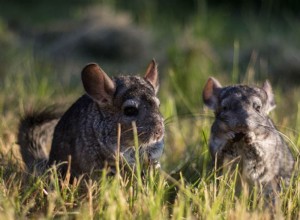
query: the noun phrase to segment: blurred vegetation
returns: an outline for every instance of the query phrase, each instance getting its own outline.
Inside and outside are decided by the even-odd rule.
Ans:
[[[295,178],[292,185],[281,192],[276,214],[272,216],[263,206],[263,199],[254,193],[235,195],[236,179],[228,174],[221,177],[219,186],[214,174],[209,171],[211,167],[207,144],[213,113],[204,108],[201,98],[201,91],[208,77],[212,75],[224,84],[245,83],[261,85],[266,78],[270,79],[274,88],[277,105],[271,116],[289,144],[295,156],[299,156],[300,106],[299,98],[300,70],[300,19],[299,14],[300,2],[289,0],[222,1],[188,0],[184,1],[108,0],[23,1],[19,0],[10,1],[0,0],[0,159],[0,218],[13,219],[30,217],[37,218],[49,218],[56,217],[128,219],[134,218],[161,219],[192,219],[246,219],[250,218],[263,219],[286,217],[292,219],[300,216],[299,178]],[[83,93],[79,75],[82,67],[88,62],[97,61],[108,74],[142,74],[153,57],[159,64],[161,83],[159,96],[161,100],[161,110],[165,118],[166,130],[165,150],[161,163],[164,170],[159,177],[148,174],[145,186],[132,185],[125,179],[106,179],[91,181],[80,180],[74,184],[64,183],[62,190],[58,186],[59,180],[55,171],[42,177],[28,179],[24,175],[16,141],[16,136],[19,117],[29,108],[38,108],[58,103],[66,108]]]

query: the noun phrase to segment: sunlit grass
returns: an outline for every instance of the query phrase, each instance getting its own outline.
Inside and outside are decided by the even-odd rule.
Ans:
[[[36,218],[71,217],[78,219],[89,219],[93,218],[108,219],[189,219],[193,218],[200,219],[247,219],[251,218],[262,219],[280,218],[284,216],[291,218],[299,218],[300,192],[299,177],[294,177],[291,185],[286,187],[279,195],[276,206],[271,212],[265,205],[264,199],[257,190],[251,191],[245,185],[238,188],[239,177],[238,172],[226,173],[220,177],[213,172],[207,145],[212,119],[212,113],[203,108],[201,104],[197,106],[187,102],[181,111],[187,110],[186,114],[179,114],[177,109],[185,95],[178,85],[172,94],[161,87],[162,105],[161,111],[166,117],[166,135],[165,150],[162,160],[162,170],[158,172],[148,171],[143,180],[140,175],[107,177],[104,171],[100,179],[79,178],[70,183],[67,179],[61,178],[54,167],[37,177],[30,174],[25,174],[20,168],[15,140],[17,119],[2,116],[1,129],[1,150],[0,216],[6,219],[27,218],[25,217]],[[36,87],[46,100],[57,95],[50,90],[53,86],[50,82],[40,89]],[[29,88],[21,81],[16,81],[11,77],[5,80],[12,80],[18,84],[20,91],[32,94]],[[287,128],[284,132],[297,147],[298,136]],[[2,90],[7,94],[12,87],[8,86]],[[8,133],[12,138],[4,138]],[[33,79],[37,86],[39,80]],[[13,111],[17,113],[22,108]],[[174,82],[170,82],[172,87]]]
[[[204,107],[201,98],[202,88],[209,76],[215,76],[224,84],[241,82],[253,84],[261,84],[257,79],[263,80],[269,75],[261,69],[259,74],[255,67],[259,61],[254,49],[245,69],[239,66],[239,57],[249,39],[253,42],[265,33],[263,27],[258,27],[257,23],[249,21],[244,28],[249,30],[242,35],[230,30],[234,29],[232,23],[226,23],[226,13],[217,13],[216,16],[195,16],[186,28],[174,27],[171,33],[177,33],[166,50],[167,68],[161,73],[161,82],[159,95],[161,102],[161,111],[165,119],[166,130],[164,154],[161,159],[162,171],[149,170],[142,178],[139,166],[131,175],[108,177],[104,171],[99,178],[80,177],[72,181],[59,175],[55,166],[39,176],[34,176],[23,171],[16,140],[18,120],[26,108],[37,108],[59,103],[66,109],[83,91],[78,77],[77,87],[61,79],[62,73],[55,72],[53,63],[40,60],[34,56],[30,48],[15,48],[7,53],[5,70],[5,74],[1,75],[0,90],[0,219],[50,218],[101,219],[273,219],[296,219],[300,217],[300,180],[296,172],[289,186],[284,186],[283,191],[279,193],[274,206],[271,211],[257,188],[250,190],[246,185],[241,183],[238,172],[228,172],[219,177],[214,170],[208,150],[208,142],[213,113]],[[287,92],[278,85],[274,85],[277,107],[271,114],[277,127],[284,135],[296,158],[299,154],[300,109],[298,88],[292,88]],[[225,68],[218,53],[222,50],[210,45],[226,48],[230,47],[235,52],[229,57],[225,57],[233,63],[229,70]],[[0,35],[4,34],[6,29],[0,23]],[[230,33],[225,33],[227,27]]]

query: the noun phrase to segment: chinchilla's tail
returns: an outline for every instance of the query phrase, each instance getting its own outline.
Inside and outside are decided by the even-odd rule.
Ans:
[[[62,111],[54,110],[56,108],[53,107],[38,111],[33,111],[31,110],[26,112],[20,121],[18,132],[18,143],[20,147],[20,151],[28,172],[32,173],[36,172],[39,173],[43,172],[43,171],[46,166],[51,146],[54,129],[57,123],[62,115]]]

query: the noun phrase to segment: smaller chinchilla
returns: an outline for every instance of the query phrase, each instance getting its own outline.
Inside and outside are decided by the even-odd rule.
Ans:
[[[101,170],[106,167],[112,175],[116,172],[116,157],[119,148],[122,161],[131,167],[135,166],[135,148],[133,122],[135,122],[136,127],[141,161],[156,167],[160,167],[159,160],[163,151],[164,123],[159,108],[160,102],[156,95],[158,90],[158,74],[156,62],[153,60],[148,67],[144,77],[134,76],[119,76],[111,78],[95,63],[90,64],[83,68],[81,75],[83,84],[86,94],[81,97],[63,114],[48,110],[37,112],[32,112],[24,116],[20,123],[18,140],[24,161],[30,171],[37,169],[36,164],[44,164],[48,167],[54,164],[70,161],[71,175],[76,176],[96,170]],[[59,168],[63,175],[67,172],[68,165],[66,163]]]
[[[211,134],[209,142],[209,149],[214,162],[220,168],[231,160],[233,165],[239,164],[241,175],[249,184],[253,185],[259,183],[269,189],[274,186],[278,187],[281,178],[288,183],[293,172],[294,160],[289,148],[274,125],[268,115],[275,107],[274,95],[270,83],[266,80],[261,88],[252,86],[242,85],[237,85],[222,87],[220,83],[211,76],[207,82],[203,90],[203,98],[204,104],[215,112],[215,119],[211,128]]]

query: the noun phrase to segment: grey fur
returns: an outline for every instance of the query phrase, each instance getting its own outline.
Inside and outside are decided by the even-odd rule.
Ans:
[[[63,115],[58,122],[55,128],[48,162],[48,166],[62,162],[67,162],[70,155],[71,157],[71,173],[74,177],[84,173],[89,173],[94,170],[101,170],[105,167],[109,168],[110,172],[114,173],[116,169],[116,158],[118,146],[118,124],[121,124],[120,149],[121,161],[128,160],[120,165],[122,166],[126,163],[133,167],[135,163],[134,139],[132,121],[135,121],[138,135],[139,151],[142,160],[144,152],[148,161],[155,166],[159,163],[159,159],[162,153],[163,147],[164,126],[163,119],[159,111],[159,101],[156,96],[156,92],[158,87],[157,68],[156,64],[153,60],[147,70],[145,77],[133,76],[120,76],[110,79],[98,65],[94,64],[90,64],[85,67],[82,72],[82,78],[85,89],[87,93],[78,99]],[[43,146],[34,144],[38,141],[32,136],[30,141],[24,142],[20,142],[22,155],[29,154],[33,160],[47,160],[47,154],[37,157]],[[19,136],[26,134],[29,130],[22,128]],[[64,174],[67,168],[67,164],[61,166],[61,172]],[[26,158],[25,162],[31,168],[31,161]],[[29,148],[32,144],[35,147]]]
[[[268,114],[275,106],[274,97],[270,83],[266,81],[262,88],[244,85],[236,85],[224,87],[214,78],[209,78],[203,90],[203,99],[205,104],[215,111],[215,120],[211,128],[211,134],[209,144],[210,152],[214,162],[215,162],[219,168],[231,160],[235,166],[239,162],[243,179],[252,185],[259,183],[265,186],[267,190],[278,186],[279,180],[282,179],[288,183],[293,171],[294,164],[294,160],[289,148],[274,125]]]
[[[26,115],[20,120],[18,136],[18,143],[20,147],[22,158],[29,172],[33,173],[36,166],[40,167],[45,165],[49,157],[49,155],[54,129],[59,119],[63,113],[60,111],[56,110],[55,111],[53,107],[38,111],[27,110]]]

